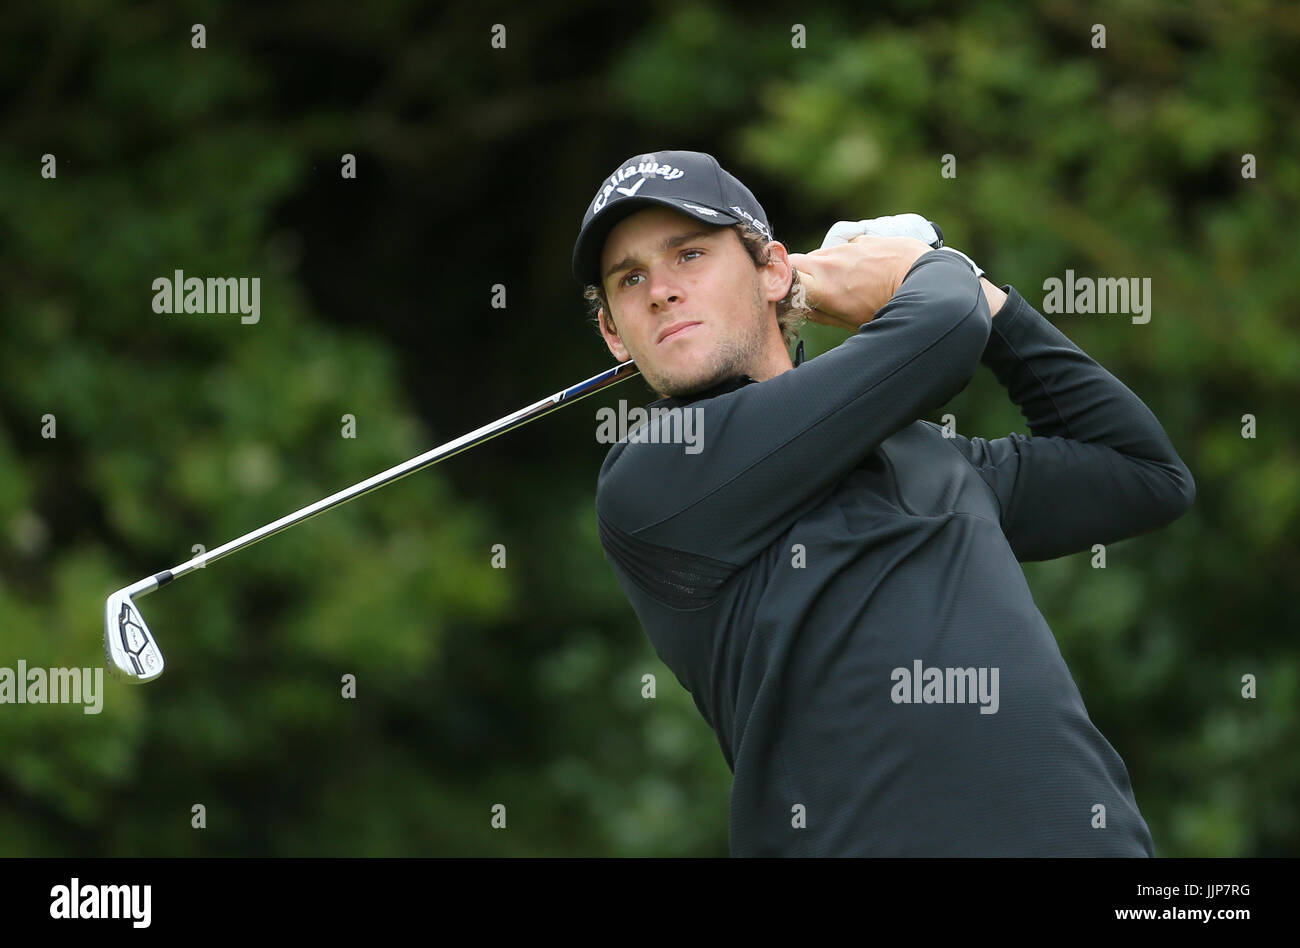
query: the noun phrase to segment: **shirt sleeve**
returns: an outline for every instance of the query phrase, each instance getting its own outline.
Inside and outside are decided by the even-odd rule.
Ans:
[[[1174,520],[1190,507],[1195,497],[1194,480],[1151,410],[1132,391],[1075,345],[1011,287],[1003,287],[1009,297],[996,317],[981,362],[989,367],[1027,420],[1032,436],[1015,433],[996,439],[953,437],[950,442],[963,453],[998,497],[1003,530],[1020,562],[1050,559],[1153,530]]]
[[[643,440],[617,445],[600,473],[595,509],[603,526],[639,543],[708,559],[722,568],[745,565],[821,499],[886,438],[941,405],[967,385],[990,333],[990,313],[976,277],[962,259],[932,250],[918,258],[896,292],[872,320],[832,350],[776,377],[684,405],[681,412],[697,412],[698,451],[690,454],[681,443],[661,443],[653,430]]]

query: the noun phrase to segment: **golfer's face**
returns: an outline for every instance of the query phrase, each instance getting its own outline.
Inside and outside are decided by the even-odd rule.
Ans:
[[[626,217],[609,234],[602,253],[601,275],[618,334],[604,333],[616,358],[633,358],[648,382],[663,394],[687,394],[741,371],[762,347],[766,307],[754,264],[730,227],[712,227],[669,208],[649,208]]]

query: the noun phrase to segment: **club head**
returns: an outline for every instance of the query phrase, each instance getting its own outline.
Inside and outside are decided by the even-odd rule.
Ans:
[[[123,682],[137,684],[155,679],[162,673],[164,666],[162,654],[132,598],[133,594],[139,590],[140,584],[116,591],[107,599],[105,615],[105,649],[108,668],[112,676]]]

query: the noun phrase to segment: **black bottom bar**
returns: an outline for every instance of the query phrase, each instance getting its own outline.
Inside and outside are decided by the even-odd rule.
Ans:
[[[341,936],[403,930],[413,923],[431,937],[467,930],[496,937],[510,929],[539,938],[618,932],[637,941],[674,936],[689,917],[731,932],[785,922],[811,934],[831,920],[846,919],[855,933],[902,933],[910,944],[932,944],[934,934],[950,932],[976,937],[1011,932],[1133,931],[1138,934],[1212,932],[1221,940],[1284,922],[1294,864],[1292,860],[902,860],[274,859],[142,860],[0,859],[0,905],[7,933],[35,928],[83,935],[111,931],[133,936],[143,918],[143,888],[136,889],[140,902],[126,902],[125,889],[103,902],[104,886],[149,886],[148,931],[236,936],[291,932],[296,943],[316,933],[336,944]],[[52,918],[70,913],[75,878],[78,915],[112,909],[111,898],[122,900],[118,918]],[[1223,917],[1244,909],[1249,917]]]

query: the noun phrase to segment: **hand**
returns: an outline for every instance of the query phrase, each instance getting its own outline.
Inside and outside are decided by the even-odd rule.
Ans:
[[[893,295],[916,260],[932,249],[921,240],[908,237],[857,236],[847,243],[802,254],[789,254],[789,262],[799,272],[804,294],[804,303],[813,310],[809,318],[814,322],[855,331],[862,325],[869,322]]]

